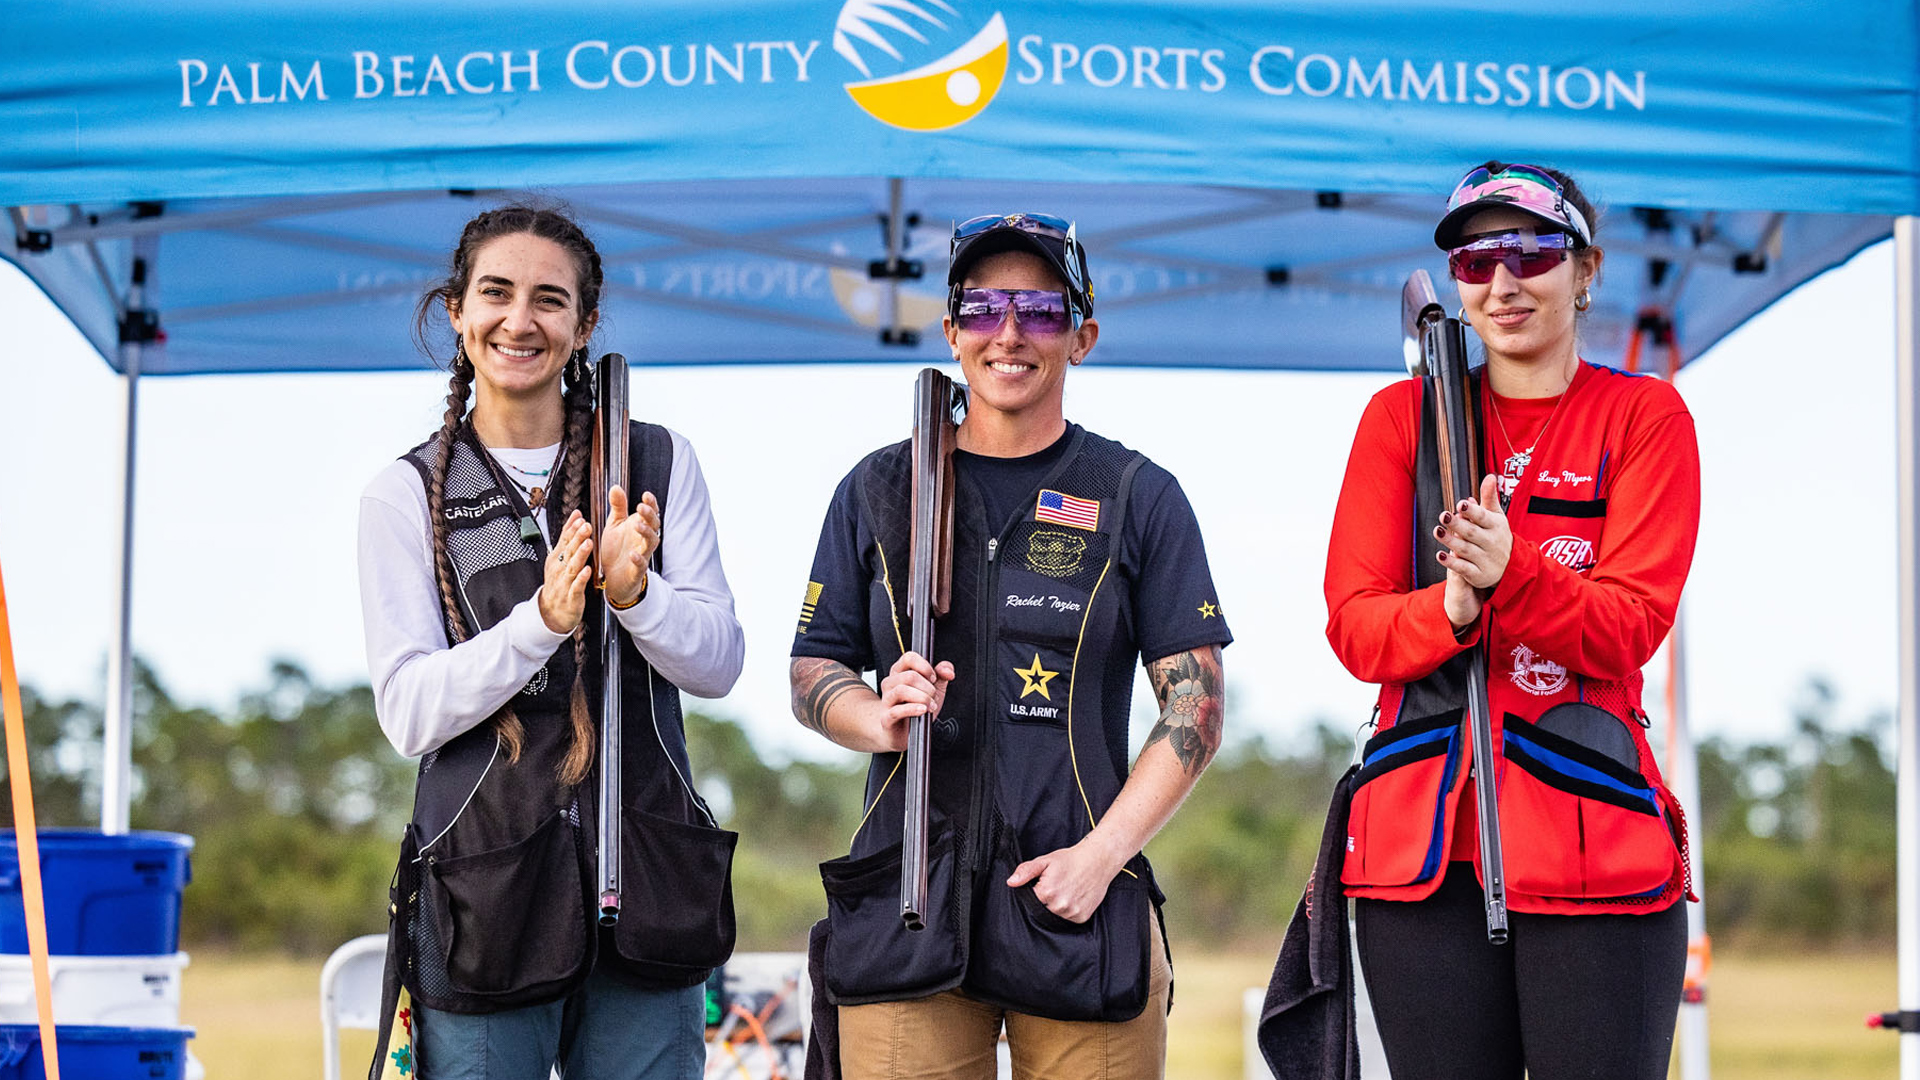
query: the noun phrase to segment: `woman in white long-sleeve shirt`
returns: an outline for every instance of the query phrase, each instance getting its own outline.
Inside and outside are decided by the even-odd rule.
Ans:
[[[701,982],[732,948],[733,924],[729,874],[734,835],[719,829],[690,781],[678,691],[716,698],[729,690],[741,670],[744,642],[720,560],[705,481],[686,439],[655,425],[633,424],[631,482],[612,489],[606,529],[595,538],[584,514],[592,399],[587,345],[597,320],[602,267],[592,243],[569,217],[553,209],[515,206],[484,212],[466,225],[446,281],[421,299],[418,330],[445,311],[456,340],[442,429],[374,478],[362,497],[359,555],[366,637],[379,721],[398,751],[423,760],[396,878],[387,983],[392,998],[403,984],[413,1001],[413,1052],[423,1079],[543,1077],[554,1064],[590,1075],[651,1080],[699,1076],[703,1068]],[[597,929],[590,879],[595,842],[602,607],[593,597],[594,548],[603,550],[605,593],[623,643],[622,858],[626,894],[617,926]]]

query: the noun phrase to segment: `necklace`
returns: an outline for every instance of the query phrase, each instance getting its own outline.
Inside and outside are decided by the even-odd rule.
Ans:
[[[1527,467],[1533,459],[1533,452],[1537,448],[1565,400],[1568,390],[1563,390],[1546,420],[1525,450],[1520,449],[1507,431],[1494,394],[1488,386],[1488,403],[1501,434],[1511,452],[1503,464],[1503,470],[1498,482],[1502,511],[1507,509]]]
[[[522,492],[526,499],[529,509],[536,512],[542,509],[545,504],[548,484],[543,483],[559,466],[564,456],[564,446],[557,452],[553,463],[546,469],[537,471],[525,469],[489,454],[489,457],[506,465],[509,470],[534,479],[536,483],[528,484],[510,474],[504,474],[511,483]]]

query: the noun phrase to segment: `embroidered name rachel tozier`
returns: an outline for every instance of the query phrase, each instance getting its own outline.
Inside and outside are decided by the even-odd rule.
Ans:
[[[1046,607],[1058,612],[1075,612],[1083,610],[1083,606],[1080,602],[1061,598],[1056,595],[1042,596],[1038,595],[1024,596],[1017,594],[1008,594],[1005,601],[1006,607]]]

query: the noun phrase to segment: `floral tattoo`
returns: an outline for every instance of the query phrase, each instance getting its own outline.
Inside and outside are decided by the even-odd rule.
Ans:
[[[1149,679],[1163,710],[1146,741],[1146,748],[1165,738],[1186,772],[1198,776],[1220,747],[1223,728],[1224,689],[1220,646],[1214,645],[1165,657],[1148,665]]]

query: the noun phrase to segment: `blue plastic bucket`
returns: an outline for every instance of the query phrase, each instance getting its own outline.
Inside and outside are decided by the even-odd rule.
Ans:
[[[182,890],[190,879],[189,856],[194,841],[187,835],[158,832],[137,832],[115,835],[80,829],[41,829],[38,834],[50,953],[68,955],[165,955],[177,952]],[[13,830],[0,830],[0,953],[25,954],[28,950],[17,846]]]
[[[136,1028],[61,1024],[57,1029],[60,1069],[63,1080],[183,1080],[186,1073],[186,1041],[195,1034],[192,1028]],[[45,1067],[37,1025],[0,1025],[0,1080],[45,1080]]]

